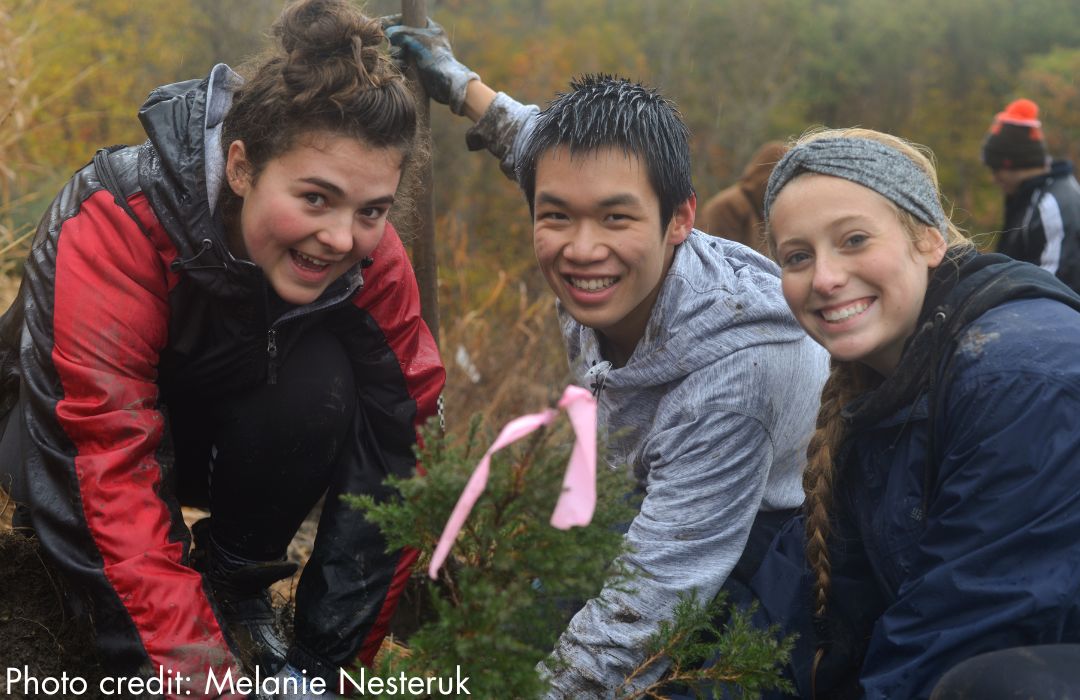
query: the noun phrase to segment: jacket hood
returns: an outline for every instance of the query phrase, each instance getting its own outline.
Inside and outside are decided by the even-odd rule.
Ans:
[[[218,64],[206,78],[165,85],[154,90],[139,110],[138,116],[149,138],[139,155],[139,182],[155,213],[177,247],[178,259],[174,264],[201,285],[221,296],[230,296],[236,292],[230,276],[219,274],[228,267],[252,275],[254,266],[235,261],[229,251],[223,229],[212,213],[219,190],[224,164],[220,144],[221,123],[232,101],[232,95],[242,82],[239,76],[223,64]]]
[[[597,332],[578,323],[557,303],[562,328],[571,368],[576,380],[585,387],[642,388],[675,382],[731,353],[754,345],[799,340],[805,335],[792,316],[780,292],[778,265],[743,245],[695,231],[678,246],[642,338],[625,366],[616,368],[602,358]]]
[[[1072,175],[1074,171],[1074,166],[1069,160],[1054,160],[1051,165],[1050,175],[1056,178]]]
[[[978,254],[972,250],[949,254],[932,274],[915,333],[907,342],[896,371],[876,388],[845,407],[843,415],[855,429],[873,426],[899,412],[906,411],[925,393],[932,394],[940,363],[951,357],[963,329],[991,309],[1011,300],[1042,298],[1056,300],[1080,310],[1080,297],[1052,275],[1034,265],[1016,261],[999,254]]]

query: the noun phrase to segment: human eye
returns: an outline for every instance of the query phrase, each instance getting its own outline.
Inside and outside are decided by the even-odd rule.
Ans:
[[[358,213],[361,218],[372,221],[376,221],[384,217],[388,213],[388,208],[384,207],[365,207],[367,208],[360,209]]]
[[[634,217],[626,213],[620,212],[611,212],[604,218],[608,223],[616,225],[624,225],[633,221]]]
[[[868,234],[861,232],[853,232],[846,237],[843,244],[847,247],[859,247],[865,244],[869,238]]]
[[[555,210],[542,210],[537,212],[536,218],[540,221],[559,222],[567,221],[568,219],[565,213]]]
[[[781,259],[781,267],[794,269],[800,267],[810,259],[810,255],[803,251],[794,251],[789,253],[784,254]]]
[[[307,202],[309,204],[314,207],[320,208],[326,205],[326,198],[323,194],[315,192],[306,192],[301,195]]]

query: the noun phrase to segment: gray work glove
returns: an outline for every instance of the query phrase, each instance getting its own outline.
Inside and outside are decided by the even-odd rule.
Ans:
[[[428,96],[438,102],[448,105],[454,114],[463,115],[467,86],[470,81],[479,79],[478,75],[455,58],[445,31],[439,24],[428,18],[427,28],[421,28],[402,25],[400,15],[392,15],[381,19],[387,37],[392,45],[400,50],[399,59],[415,61],[421,82]]]

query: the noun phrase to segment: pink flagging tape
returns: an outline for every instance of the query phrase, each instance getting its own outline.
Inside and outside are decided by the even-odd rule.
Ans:
[[[580,387],[568,386],[558,404],[558,408],[566,410],[575,433],[575,442],[563,481],[563,488],[550,520],[551,525],[560,529],[588,525],[594,513],[596,498],[596,464],[597,456],[596,433],[597,412],[596,401],[588,391]],[[494,452],[551,423],[558,414],[553,408],[539,413],[522,416],[507,423],[478,464],[466,485],[445,526],[434,553],[428,571],[430,578],[435,579],[466,519],[486,486],[490,471],[490,458]]]

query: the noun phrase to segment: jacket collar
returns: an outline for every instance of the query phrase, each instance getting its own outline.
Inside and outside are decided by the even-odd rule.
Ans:
[[[1026,203],[1030,201],[1033,194],[1038,190],[1046,188],[1052,182],[1072,175],[1074,169],[1072,163],[1067,160],[1055,160],[1048,171],[1025,180],[1021,183],[1014,194],[1006,198],[1007,201],[1015,200]]]

